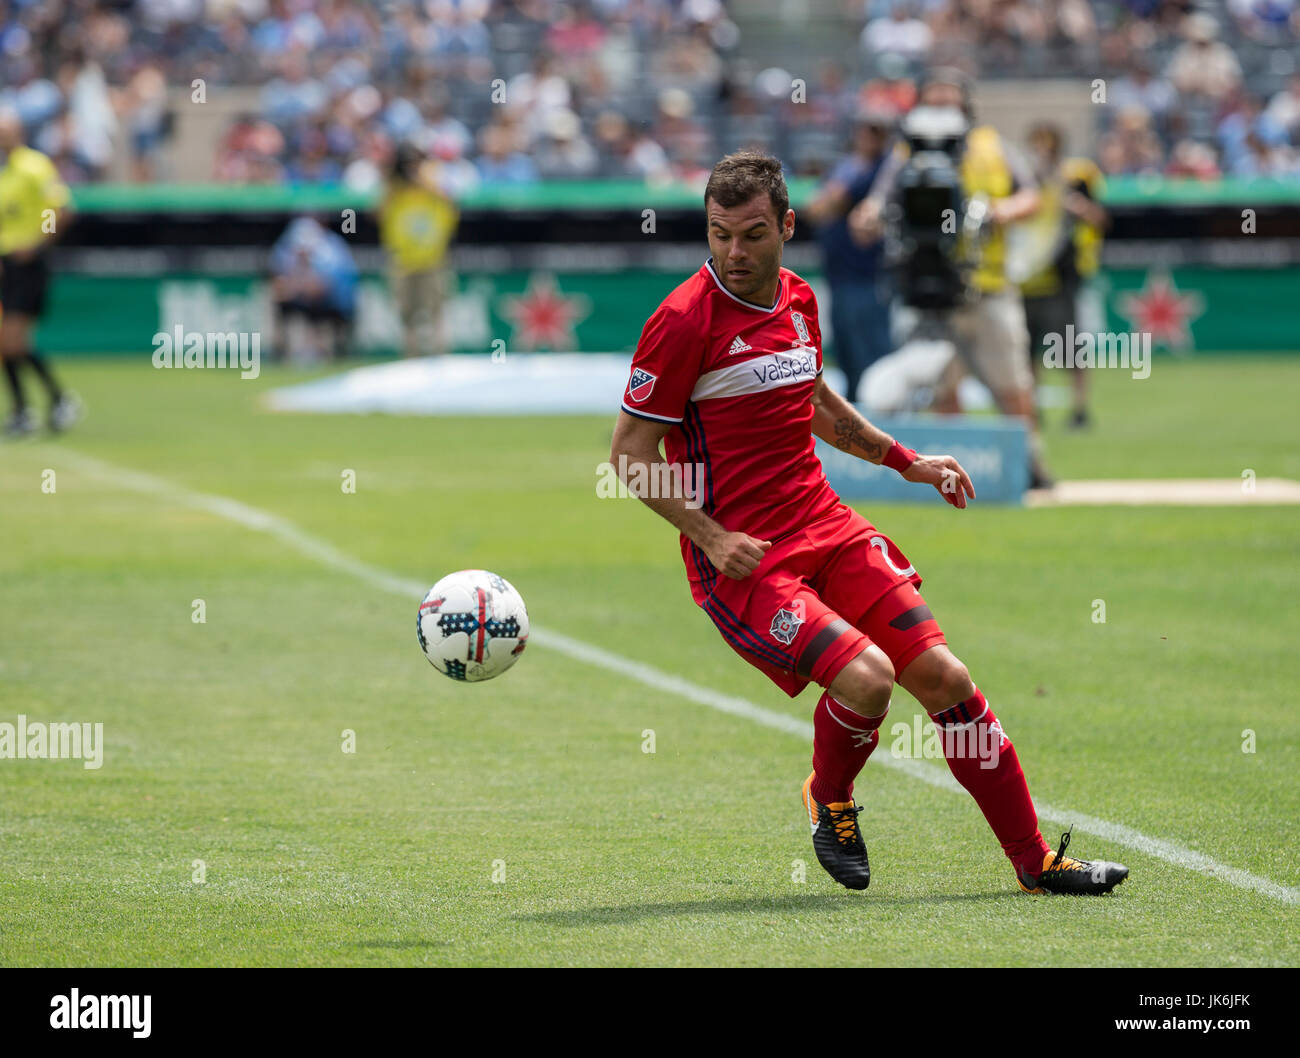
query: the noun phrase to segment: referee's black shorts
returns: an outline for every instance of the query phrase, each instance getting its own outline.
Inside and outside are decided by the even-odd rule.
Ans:
[[[47,293],[49,272],[46,254],[39,252],[29,260],[18,260],[12,255],[0,256],[0,305],[5,313],[13,313],[35,318],[41,316],[44,310]]]

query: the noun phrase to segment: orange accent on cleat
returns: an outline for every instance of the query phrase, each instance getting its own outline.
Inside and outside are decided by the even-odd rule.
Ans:
[[[802,799],[809,816],[809,822],[812,832],[815,833],[818,825],[818,805],[811,793],[811,785],[815,777],[815,771],[806,778],[802,788]]]
[[[1083,861],[1064,855],[1070,840],[1070,830],[1062,835],[1060,847],[1056,852],[1049,851],[1044,854],[1042,868],[1036,876],[1024,871],[1017,870],[1017,883],[1023,892],[1035,895],[1103,895],[1109,893],[1127,878],[1129,871],[1124,865],[1105,861]]]

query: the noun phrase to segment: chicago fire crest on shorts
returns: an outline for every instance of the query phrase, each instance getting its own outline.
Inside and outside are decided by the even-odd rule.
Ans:
[[[774,615],[770,629],[770,634],[781,643],[788,645],[794,641],[799,628],[803,622],[803,618],[791,610],[780,608]]]

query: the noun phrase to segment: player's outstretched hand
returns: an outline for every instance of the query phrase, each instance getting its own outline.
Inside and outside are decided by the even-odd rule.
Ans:
[[[974,499],[976,494],[969,476],[954,457],[947,455],[933,456],[919,455],[902,475],[907,481],[934,485],[947,502],[958,508],[966,508],[967,498]]]
[[[706,548],[706,553],[713,566],[730,579],[743,579],[756,570],[767,550],[772,546],[770,541],[758,540],[740,532],[727,532],[722,534]]]

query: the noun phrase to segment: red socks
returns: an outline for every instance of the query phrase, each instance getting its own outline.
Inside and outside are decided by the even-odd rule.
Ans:
[[[813,779],[810,792],[815,800],[822,804],[842,803],[851,800],[854,781],[879,741],[879,729],[889,710],[877,717],[867,717],[852,710],[824,692],[817,704],[814,717]]]
[[[1045,854],[1050,851],[1039,833],[1036,814],[1016,752],[982,693],[977,688],[973,697],[939,713],[930,715],[939,729],[945,755],[953,775],[975,800],[1014,866],[1036,875],[1041,871]]]
[[[972,795],[1014,867],[1034,875],[1041,873],[1044,856],[1050,851],[1039,832],[1036,814],[1016,752],[982,693],[977,689],[971,698],[931,716],[938,728],[945,755],[954,777]],[[852,798],[853,783],[879,741],[879,730],[889,711],[877,717],[862,716],[824,692],[814,713],[814,736],[812,796],[821,804],[848,802]]]

